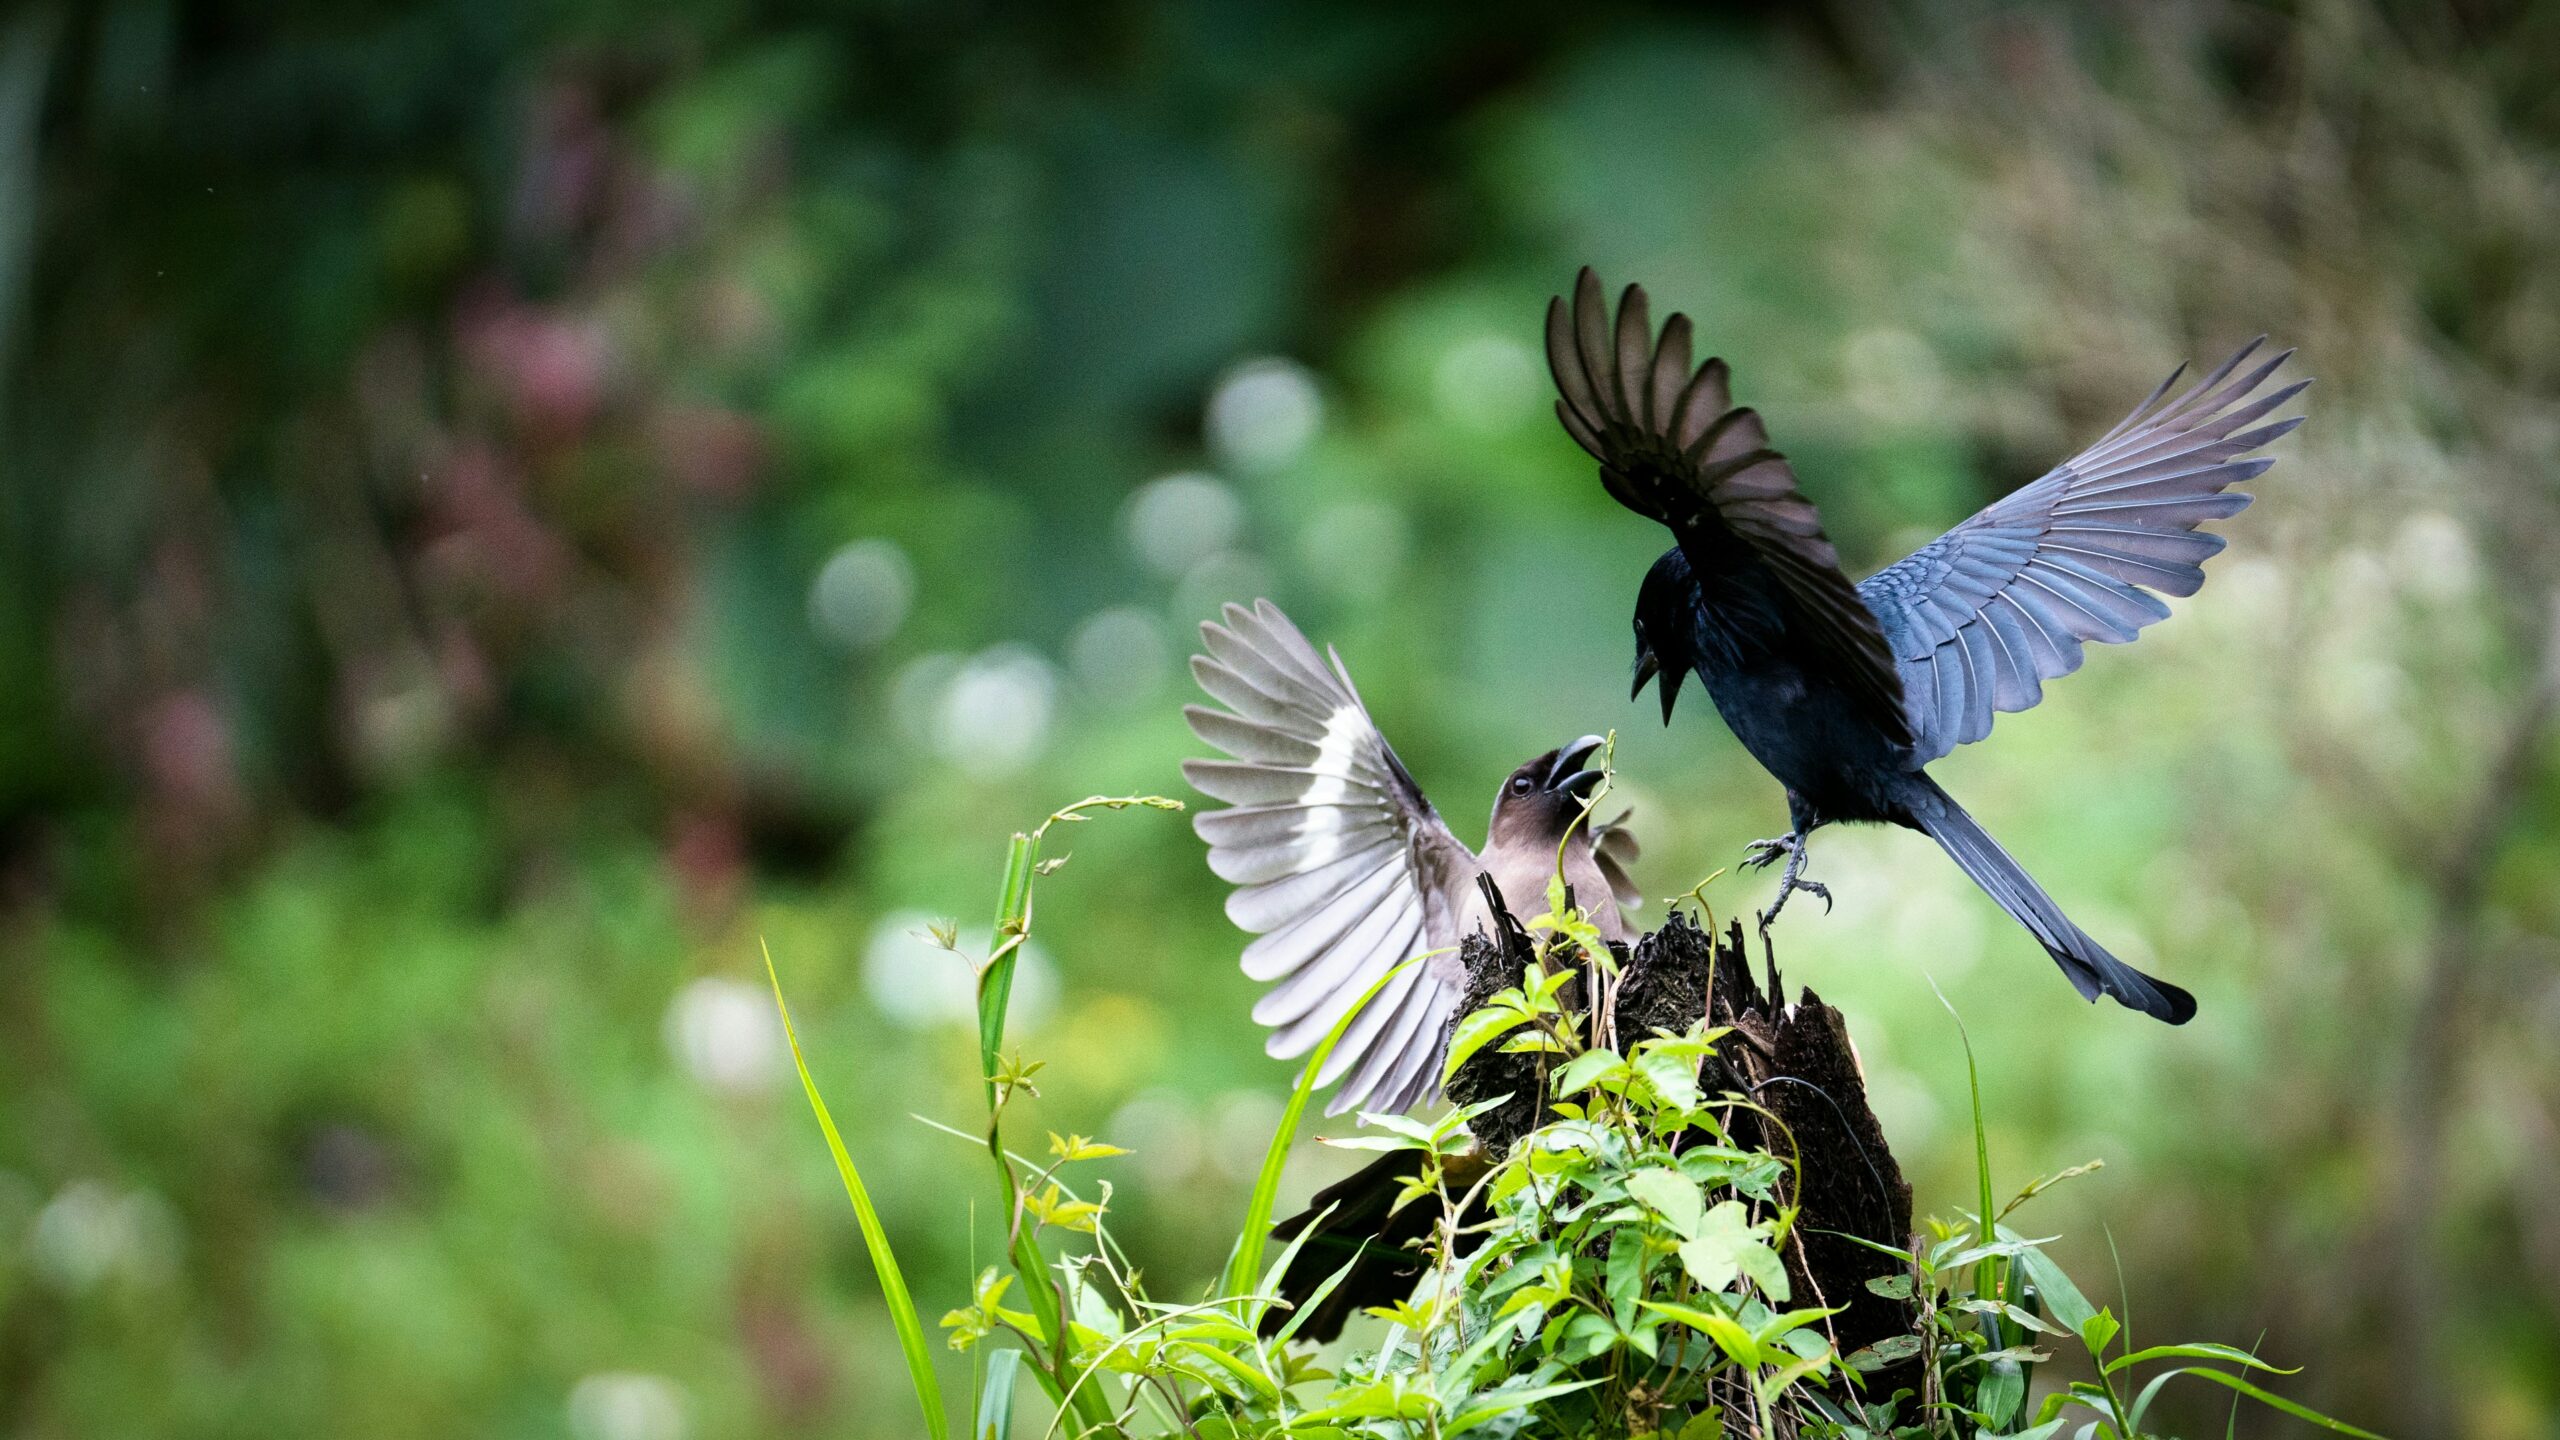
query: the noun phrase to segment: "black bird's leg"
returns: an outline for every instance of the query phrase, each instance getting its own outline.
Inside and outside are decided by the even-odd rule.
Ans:
[[[1765,868],[1783,854],[1787,861],[1776,897],[1758,917],[1760,927],[1764,932],[1773,922],[1793,892],[1802,889],[1822,899],[1829,914],[1833,902],[1827,887],[1801,877],[1807,851],[1806,836],[1820,822],[1791,791],[1789,795],[1792,829],[1787,836],[1751,842],[1744,863],[1753,868]]]

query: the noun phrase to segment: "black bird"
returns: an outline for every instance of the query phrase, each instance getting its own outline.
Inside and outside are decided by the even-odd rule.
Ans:
[[[1652,566],[1637,596],[1635,694],[1657,675],[1666,725],[1684,675],[1694,672],[1742,745],[1787,788],[1791,833],[1754,844],[1751,864],[1788,861],[1764,927],[1797,887],[1828,895],[1801,877],[1808,833],[1829,821],[1884,821],[1924,831],[2041,943],[2086,1000],[2102,995],[2175,1025],[2193,1016],[2192,996],[2123,963],[2087,935],[1923,769],[1928,762],[1989,733],[1995,712],[2026,710],[2041,698],[2041,682],[2077,669],[2085,640],[2119,644],[2170,612],[2154,594],[2192,595],[2224,539],[2194,527],[2238,513],[2252,497],[2226,488],[2264,473],[2273,460],[2240,458],[2294,430],[2301,417],[2257,424],[2309,382],[2257,394],[2291,350],[2235,375],[2264,337],[2165,403],[2183,367],[2096,444],[1860,584],[1850,583],[1815,511],[1753,410],[1732,407],[1724,361],[1691,368],[1691,324],[1675,313],[1655,341],[1642,288],[1627,288],[1613,322],[1598,277],[1584,269],[1570,310],[1560,297],[1547,311],[1546,344],[1563,426],[1600,464],[1604,485],[1621,504],[1670,528],[1677,543]]]
[[[1272,1033],[1265,1048],[1275,1057],[1293,1057],[1312,1048],[1377,979],[1414,955],[1443,951],[1397,980],[1370,1002],[1327,1059],[1319,1084],[1349,1077],[1327,1110],[1402,1111],[1437,1092],[1446,1039],[1467,981],[1454,948],[1492,917],[1476,877],[1489,875],[1515,914],[1544,914],[1547,882],[1558,871],[1605,938],[1625,939],[1619,906],[1638,899],[1624,868],[1639,853],[1624,819],[1577,826],[1602,775],[1585,767],[1605,742],[1587,735],[1515,769],[1497,794],[1481,856],[1453,835],[1369,718],[1337,654],[1327,663],[1283,613],[1265,599],[1200,627],[1208,653],[1191,659],[1195,679],[1228,710],[1185,706],[1193,732],[1235,759],[1184,761],[1183,774],[1201,792],[1236,807],[1199,814],[1194,823],[1215,874],[1237,885],[1226,910],[1239,927],[1258,936],[1242,954],[1246,974],[1273,984],[1252,1012]]]

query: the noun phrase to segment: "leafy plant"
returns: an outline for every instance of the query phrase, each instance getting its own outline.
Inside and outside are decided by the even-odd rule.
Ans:
[[[1013,837],[991,956],[980,967],[980,1048],[988,1110],[982,1140],[1003,1189],[1007,1265],[986,1267],[941,1323],[951,1346],[985,1356],[969,1413],[973,1440],[1004,1440],[1013,1433],[1016,1378],[1027,1372],[1052,1403],[1046,1435],[1244,1440],[1248,1437],[1638,1436],[1672,1440],[1791,1435],[1849,1440],[2050,1440],[2079,1418],[2072,1440],[2138,1440],[2168,1382],[2190,1376],[2342,1434],[2369,1435],[2267,1391],[2250,1376],[2292,1374],[2234,1347],[2194,1343],[2137,1348],[2112,1310],[2092,1305],[2042,1247],[2002,1223],[2023,1203],[2095,1163],[2036,1180],[1994,1212],[1978,1085],[1973,1098],[1981,1210],[1956,1222],[1932,1221],[1908,1249],[1860,1241],[1880,1257],[1869,1290],[1913,1307],[1915,1329],[1842,1355],[1826,1323],[1842,1307],[1796,1293],[1787,1259],[1799,1238],[1794,1159],[1737,1143],[1728,1127],[1736,1114],[1768,1112],[1700,1080],[1727,1030],[1700,1022],[1614,1046],[1565,1000],[1587,975],[1605,1011],[1617,961],[1557,885],[1528,930],[1546,938],[1518,981],[1457,1024],[1446,1072],[1488,1049],[1542,1056],[1539,1124],[1501,1156],[1488,1156],[1468,1126],[1516,1097],[1498,1095],[1428,1119],[1363,1114],[1370,1131],[1332,1144],[1415,1157],[1397,1204],[1434,1211],[1424,1272],[1409,1298],[1368,1311],[1388,1323],[1383,1340],[1326,1370],[1297,1329],[1352,1268],[1334,1271],[1294,1314],[1278,1296],[1312,1229],[1263,1263],[1283,1163],[1323,1062],[1359,1011],[1345,1016],[1311,1055],[1273,1137],[1230,1261],[1215,1292],[1183,1302],[1153,1297],[1110,1233],[1112,1186],[1080,1168],[1126,1151],[1090,1136],[1050,1134],[1038,1160],[1007,1148],[1003,1120],[1041,1066],[1001,1048],[1012,961],[1030,932],[1034,883],[1064,862],[1039,855],[1049,829],[1102,809],[1181,807],[1160,797],[1092,797]],[[879,1273],[930,1436],[949,1434],[919,1316],[855,1167],[803,1062],[799,1071]],[[2030,1402],[2033,1374],[2068,1343],[2082,1348],[2097,1372]],[[1876,1376],[1917,1377],[1917,1383],[1877,1395]]]

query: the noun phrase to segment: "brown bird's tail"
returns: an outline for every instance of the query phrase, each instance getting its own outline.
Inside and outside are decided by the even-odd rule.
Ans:
[[[1392,1304],[1408,1296],[1426,1265],[1425,1246],[1442,1209],[1427,1196],[1399,1210],[1393,1207],[1409,1181],[1422,1174],[1422,1155],[1417,1151],[1403,1150],[1389,1152],[1313,1196],[1308,1209],[1273,1226],[1272,1238],[1283,1243],[1306,1240],[1277,1288],[1288,1308],[1276,1306],[1265,1314],[1260,1329],[1268,1336],[1299,1311],[1312,1307],[1294,1337],[1320,1343],[1337,1337],[1348,1319],[1369,1307]],[[1487,1163],[1479,1151],[1449,1158],[1448,1183],[1456,1190],[1471,1186]],[[1319,1301],[1315,1294],[1339,1271],[1342,1277]]]

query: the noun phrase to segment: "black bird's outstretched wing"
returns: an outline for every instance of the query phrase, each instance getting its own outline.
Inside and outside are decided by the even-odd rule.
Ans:
[[[1416,954],[1455,944],[1466,891],[1478,870],[1476,857],[1449,831],[1368,716],[1337,655],[1328,664],[1282,612],[1265,599],[1249,610],[1234,604],[1200,628],[1209,654],[1192,657],[1193,676],[1227,711],[1193,704],[1184,710],[1194,734],[1236,758],[1184,761],[1183,774],[1200,791],[1235,807],[1202,813],[1194,821],[1214,872],[1237,886],[1226,907],[1235,924],[1258,936],[1242,955],[1246,973],[1273,986],[1254,1007],[1254,1019],[1273,1029],[1266,1050],[1277,1058],[1309,1051],[1377,979]],[[1433,1092],[1464,974],[1453,954],[1435,957],[1398,978],[1369,1003],[1328,1058],[1318,1083],[1349,1077],[1328,1110],[1401,1111]]]
[[[1792,636],[1822,652],[1877,728],[1897,744],[1909,737],[1902,681],[1878,621],[1840,567],[1839,557],[1783,456],[1772,448],[1758,413],[1731,405],[1728,367],[1714,358],[1691,371],[1691,322],[1675,313],[1654,340],[1642,287],[1625,289],[1613,324],[1600,282],[1587,266],[1580,274],[1570,312],[1561,297],[1551,302],[1546,323],[1547,356],[1561,396],[1556,409],[1566,429],[1600,463],[1604,486],[1622,505],[1670,527],[1699,575],[1726,574],[1740,561],[1755,562],[1773,581]]]
[[[1988,735],[1996,712],[2018,712],[2039,703],[2042,682],[2079,668],[2085,641],[2123,643],[2170,611],[2152,592],[2184,598],[2203,583],[2202,561],[2224,548],[2224,538],[2194,528],[2245,509],[2252,497],[2226,490],[2272,466],[2272,458],[2239,459],[2296,428],[2301,416],[2247,429],[2300,392],[2306,379],[2259,396],[2259,388],[2293,352],[2288,350],[2236,376],[2263,336],[2174,399],[2162,402],[2183,367],[2100,441],[1857,587],[1894,648],[1916,738],[1915,765]]]

